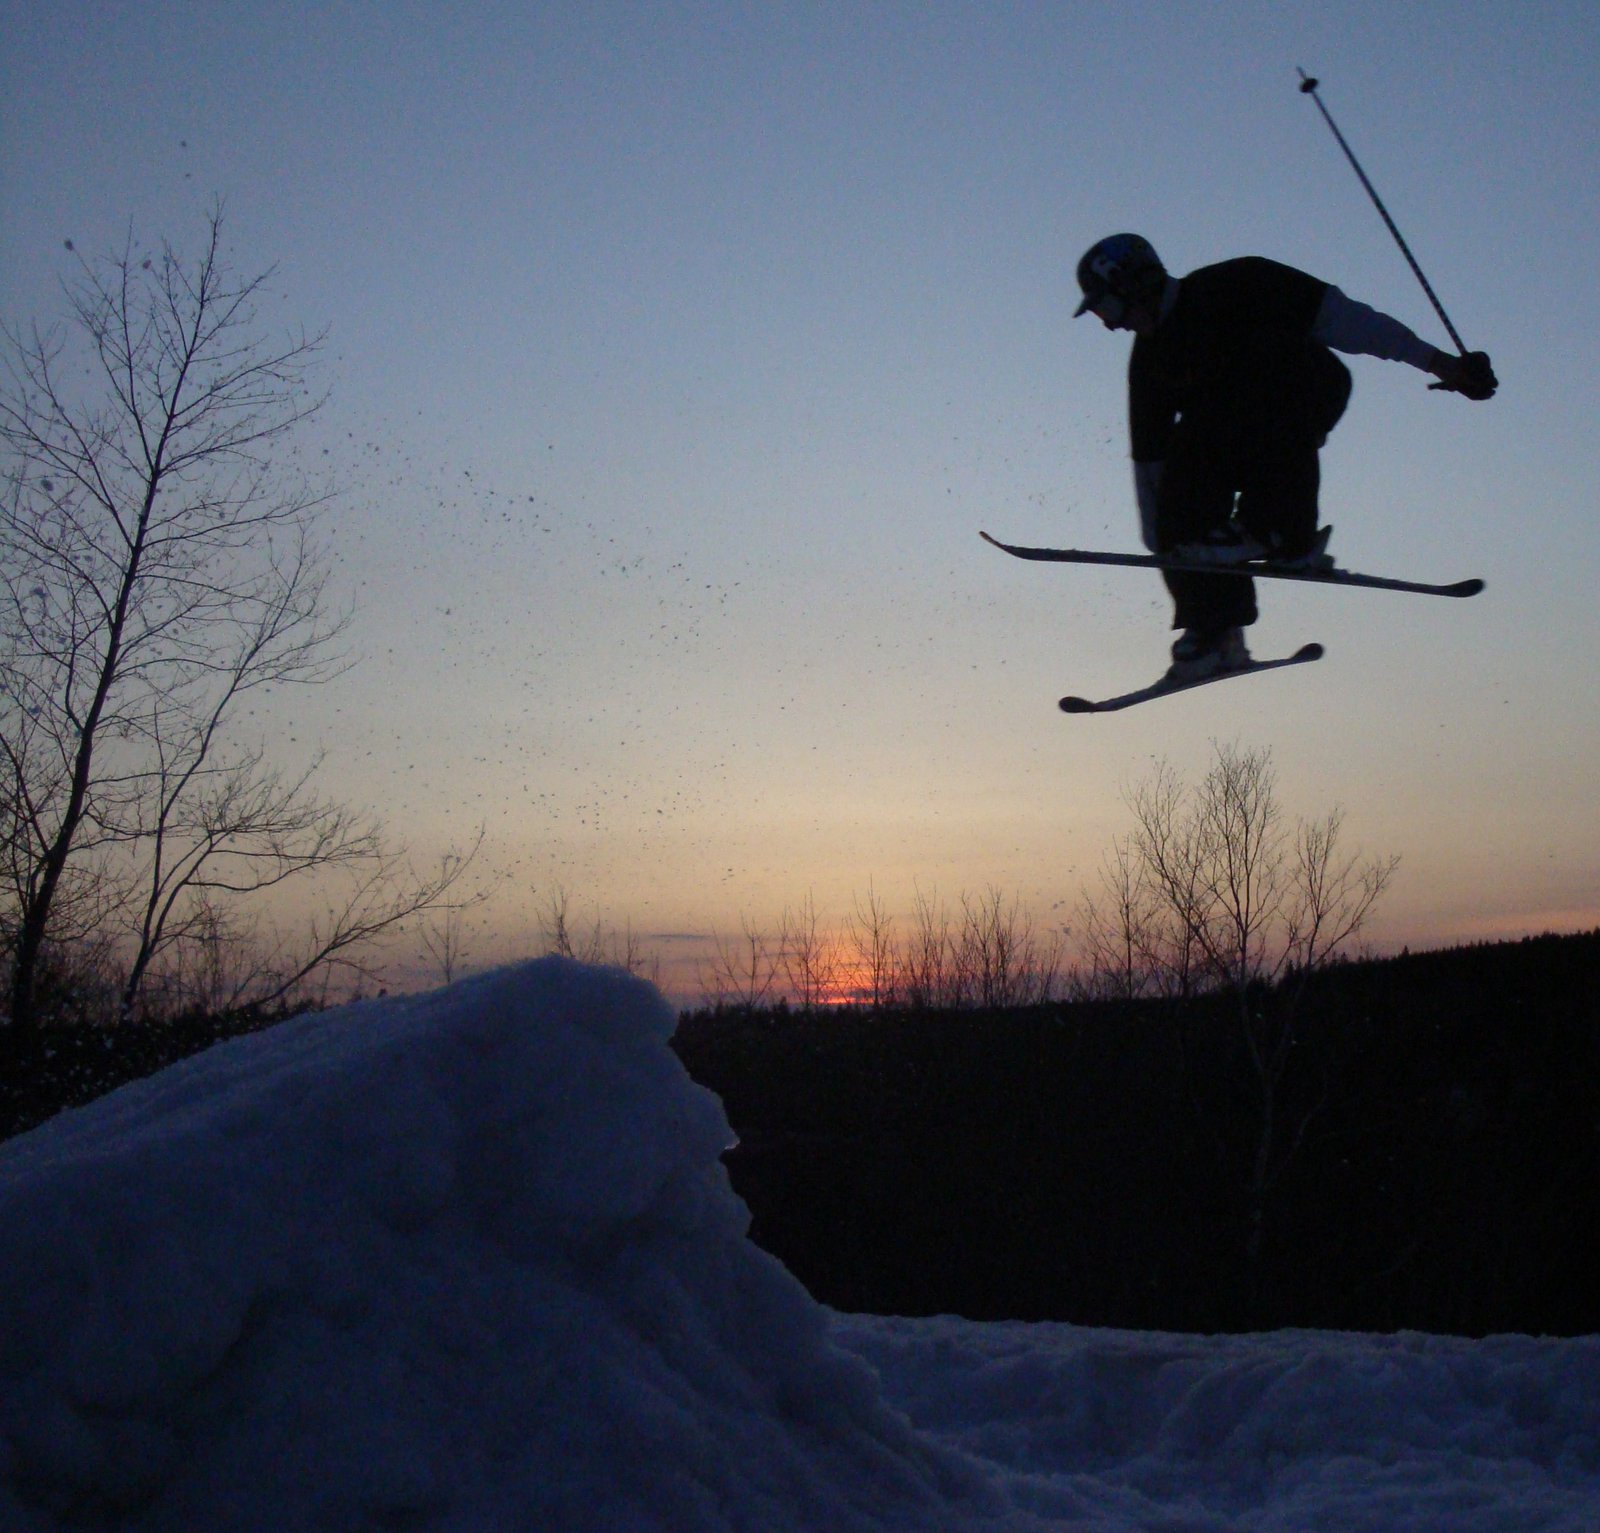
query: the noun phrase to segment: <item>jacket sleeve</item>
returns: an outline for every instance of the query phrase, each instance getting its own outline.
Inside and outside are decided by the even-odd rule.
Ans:
[[[1328,285],[1313,328],[1313,338],[1336,350],[1351,354],[1369,355],[1385,360],[1400,361],[1426,371],[1437,354],[1435,348],[1421,339],[1400,321],[1365,304],[1348,298],[1336,286]]]

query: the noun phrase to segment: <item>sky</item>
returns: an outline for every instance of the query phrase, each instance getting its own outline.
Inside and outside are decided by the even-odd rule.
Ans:
[[[119,250],[129,234],[194,250],[218,196],[238,268],[277,266],[275,323],[327,328],[328,404],[307,437],[343,490],[328,522],[357,614],[355,671],[260,723],[286,755],[326,747],[325,790],[383,814],[426,863],[485,828],[473,953],[481,961],[530,950],[551,896],[666,951],[805,902],[838,919],[870,888],[903,914],[917,892],[1013,892],[1042,921],[1066,925],[1128,814],[1123,795],[1164,759],[1198,777],[1218,742],[1271,751],[1285,809],[1312,818],[1342,806],[1348,845],[1403,861],[1368,935],[1378,946],[1429,945],[1600,923],[1599,754],[1595,368],[1600,26],[1591,3],[1371,3],[750,5],[0,4],[0,314],[18,323],[57,314],[71,254]],[[1168,604],[1147,574],[1017,564],[980,543],[979,527],[1016,542],[1138,549],[1123,417],[1126,339],[1071,320],[1080,251],[1116,229],[1146,233],[1176,272],[1246,252],[1294,263],[1445,343],[1444,329],[1294,72],[1307,68],[1467,344],[1491,352],[1503,388],[1488,405],[1432,392],[1411,368],[1354,358],[1355,400],[1324,455],[1323,513],[1342,563],[1376,573],[1489,582],[1473,602],[1286,586],[1264,591],[1258,655],[1324,642],[1319,665],[1200,690],[1113,717],[1066,719],[1054,700],[1141,686],[1166,665]]]
[[[717,1099],[690,1079],[667,1044],[677,1018],[656,990],[625,975],[546,958],[430,991],[307,1016],[221,1044],[0,1146],[0,1521],[14,1533],[405,1529],[639,1533],[1310,1533],[1591,1533],[1600,1512],[1600,1338],[1461,1337],[1298,1330],[1219,1337],[843,1314],[821,1308],[783,1266],[747,1238],[748,1216],[719,1157],[734,1137]]]

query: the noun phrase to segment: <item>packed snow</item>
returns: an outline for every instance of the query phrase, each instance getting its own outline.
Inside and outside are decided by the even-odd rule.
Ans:
[[[717,1099],[691,1081],[668,1046],[675,1016],[656,990],[624,974],[548,959],[487,974],[425,996],[380,1000],[302,1019],[219,1046],[0,1147],[0,1528],[34,1530],[634,1530],[939,1530],[1289,1530],[1592,1533],[1600,1524],[1600,1341],[1292,1333],[1216,1338],[832,1314],[746,1237],[747,1218],[718,1157],[733,1139]]]

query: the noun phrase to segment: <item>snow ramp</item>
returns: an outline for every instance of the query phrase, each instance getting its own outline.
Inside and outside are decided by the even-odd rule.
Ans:
[[[355,1004],[222,1044],[0,1147],[0,1525],[10,1530],[695,1530],[825,1530],[1014,1525],[976,1463],[920,1437],[882,1398],[872,1369],[829,1341],[827,1316],[781,1266],[745,1239],[747,1216],[718,1159],[733,1138],[717,1099],[691,1081],[667,1046],[675,1018],[656,990],[624,974],[550,958],[486,974],[430,994]]]

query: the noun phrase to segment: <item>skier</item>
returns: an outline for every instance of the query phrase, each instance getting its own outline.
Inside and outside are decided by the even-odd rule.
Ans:
[[[1331,349],[1409,363],[1440,380],[1432,386],[1487,401],[1499,386],[1485,352],[1454,355],[1431,346],[1396,319],[1346,297],[1338,288],[1291,267],[1260,257],[1235,258],[1199,269],[1180,279],[1171,277],[1148,240],[1126,232],[1100,240],[1085,253],[1076,270],[1083,297],[1073,317],[1093,311],[1108,329],[1134,333],[1129,369],[1130,439],[1142,536],[1152,554],[1175,553],[1220,564],[1262,559],[1329,566],[1328,528],[1318,529],[1319,450],[1348,403],[1352,376]],[[1242,575],[1162,571],[1174,603],[1171,679],[1199,678],[1249,664],[1243,630],[1258,618],[1253,581]]]

